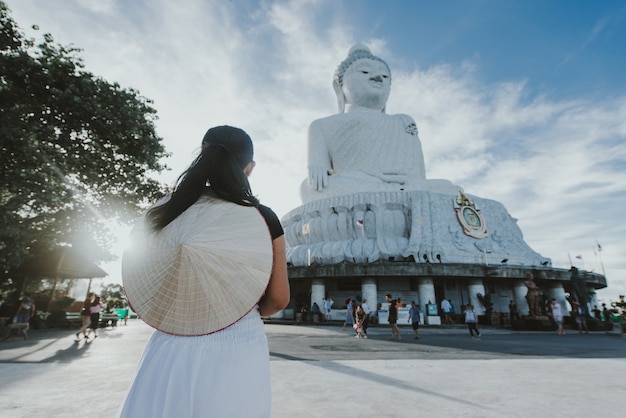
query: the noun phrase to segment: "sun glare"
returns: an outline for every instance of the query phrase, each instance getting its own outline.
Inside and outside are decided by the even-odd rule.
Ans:
[[[132,225],[123,225],[115,222],[109,225],[110,228],[116,241],[115,242],[112,249],[115,255],[121,257],[124,251],[130,247],[132,243],[130,236]]]

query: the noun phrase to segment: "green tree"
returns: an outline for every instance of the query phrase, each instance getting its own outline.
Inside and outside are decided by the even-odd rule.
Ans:
[[[8,6],[0,0],[0,149],[3,161],[0,165],[0,285],[12,284],[11,269],[21,264],[25,258],[51,249],[59,245],[70,245],[83,250],[91,261],[111,260],[110,248],[111,232],[106,226],[113,221],[126,222],[136,216],[147,203],[162,193],[163,187],[151,176],[166,169],[161,160],[168,156],[155,129],[156,112],[150,100],[143,97],[136,91],[106,81],[85,70],[77,48],[57,45],[50,34],[44,34],[41,40],[27,38],[10,16]]]
[[[110,283],[103,287],[102,291],[100,293],[102,300],[104,300],[107,306],[107,309],[124,308],[125,306],[125,297],[122,285]]]

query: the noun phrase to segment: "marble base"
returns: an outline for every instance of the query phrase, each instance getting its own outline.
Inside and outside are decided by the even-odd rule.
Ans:
[[[441,325],[441,318],[438,316],[427,316],[425,321],[427,325]]]
[[[287,251],[287,261],[293,266],[328,265],[343,263],[367,264],[379,261],[414,261],[420,263],[463,263],[499,266],[505,263],[509,265],[532,266],[550,265],[550,260],[533,251],[525,242],[516,221],[499,202],[468,195],[480,212],[486,227],[486,233],[479,238],[468,235],[459,221],[455,207],[455,197],[447,194],[424,191],[400,192],[358,193],[313,201],[291,211],[283,217],[282,221],[288,246]]]

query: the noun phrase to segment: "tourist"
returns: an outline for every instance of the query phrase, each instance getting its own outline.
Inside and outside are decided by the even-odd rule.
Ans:
[[[314,315],[319,315],[321,311],[320,310],[319,305],[315,302],[314,302],[311,309],[311,313]]]
[[[474,338],[474,331],[480,339],[481,334],[477,328],[478,317],[477,316],[472,305],[468,303],[464,312],[465,316],[465,323],[467,324],[468,328],[471,338]]]
[[[357,306],[355,314],[355,324],[356,338],[367,338],[367,337],[364,333],[364,324],[366,316],[365,312],[362,307],[363,306]]]
[[[519,320],[519,317],[517,305],[514,301],[515,300],[510,300],[509,307],[509,317],[510,321],[517,320]]]
[[[30,318],[34,316],[36,309],[35,301],[30,295],[29,293],[25,293],[23,297],[20,302],[14,318],[14,322],[19,323],[29,323]]]
[[[81,323],[81,327],[76,334],[76,341],[80,341],[81,332],[86,340],[88,338],[87,333],[87,329],[91,322],[91,313],[90,309],[92,300],[94,294],[90,292],[87,296],[83,302],[80,313]]]
[[[441,303],[441,308],[444,314],[444,323],[449,324],[453,323],[452,322],[451,315],[452,306],[450,302],[446,299],[444,298]]]
[[[552,317],[557,326],[557,334],[560,336],[566,335],[563,325],[563,317],[562,313],[561,306],[556,300],[557,299],[551,298],[551,305]]]
[[[352,299],[347,299],[346,302],[346,315],[342,330],[345,330],[348,325],[351,329],[353,324],[354,326],[354,318],[355,320],[354,313],[354,305]]]
[[[93,294],[91,300],[89,308],[90,316],[90,323],[89,327],[90,331],[86,335],[87,339],[93,331],[94,339],[98,337],[97,333],[97,329],[99,325],[100,317],[100,313],[105,306],[101,301],[100,296]]]
[[[365,318],[363,324],[363,331],[366,338],[367,338],[367,330],[369,326],[369,318],[371,311],[367,302],[367,299],[364,299],[361,305],[361,307],[365,313]]]
[[[390,293],[386,294],[386,299],[388,303],[388,321],[390,325],[391,329],[391,335],[390,340],[394,340],[397,335],[397,340],[401,340],[400,332],[397,324],[398,314],[398,309],[395,301],[392,297]]]
[[[584,333],[588,335],[588,330],[586,318],[586,311],[582,304],[575,302],[575,306],[572,307],[575,314],[576,322],[578,326],[580,335],[582,334],[584,328]]]
[[[455,322],[455,308],[452,299],[448,299],[448,301],[450,304],[450,315],[451,323],[454,324]]]
[[[602,314],[603,320],[605,323],[610,323],[611,319],[611,314],[605,303],[602,303]]]
[[[254,167],[252,140],[243,130],[228,126],[210,128],[203,139],[201,153],[175,184],[173,193],[152,207],[134,229],[136,235],[144,240],[141,246],[131,247],[122,260],[124,286],[130,303],[143,320],[157,329],[148,342],[128,394],[120,412],[120,417],[271,417],[271,398],[268,344],[261,317],[273,315],[287,306],[290,296],[283,231],[277,216],[270,208],[262,205],[252,193],[247,179]],[[152,255],[142,247],[159,248],[159,237],[183,239],[186,235],[195,239],[183,242],[207,249],[187,252],[181,268],[156,254]],[[228,301],[212,292],[178,292],[169,282],[183,280],[191,287],[194,283],[230,293]],[[157,294],[159,299],[144,297],[142,291],[165,288],[166,294]],[[173,260],[187,245],[166,247]],[[227,242],[229,251],[220,256]],[[156,321],[167,314],[160,326]],[[154,277],[161,270],[169,273]],[[195,274],[185,275],[189,269]]]
[[[420,321],[420,316],[421,312],[420,308],[416,305],[414,301],[411,301],[410,305],[408,322],[410,322],[415,333],[415,339],[420,339],[418,333]]]
[[[601,311],[602,310],[598,309],[597,305],[594,305],[593,313],[594,317],[594,319],[599,320],[601,320]]]
[[[329,297],[327,297],[323,299],[325,319],[327,321],[331,321],[332,319],[332,307],[334,303],[334,301]]]

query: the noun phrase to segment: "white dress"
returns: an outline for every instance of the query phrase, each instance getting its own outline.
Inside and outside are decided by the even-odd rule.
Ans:
[[[257,309],[253,310],[229,328],[209,335],[189,337],[169,335],[156,330],[149,340],[143,354],[130,389],[119,413],[120,417],[142,418],[171,417],[179,418],[196,417],[269,417],[271,410],[271,396],[268,346],[261,319]]]

